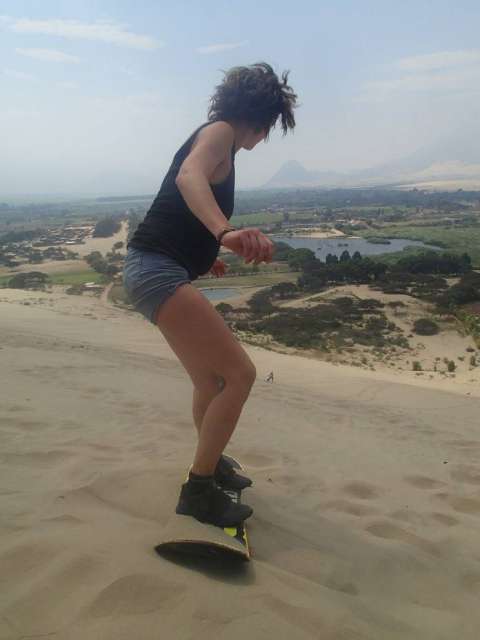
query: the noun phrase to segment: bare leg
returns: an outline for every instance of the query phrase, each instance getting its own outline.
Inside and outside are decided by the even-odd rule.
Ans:
[[[211,387],[203,389],[194,386],[193,394],[192,407],[193,419],[199,437],[203,419],[206,411],[211,402],[220,392],[224,385],[223,378],[218,378],[218,388],[213,388]]]
[[[227,383],[223,389],[210,403],[205,413],[201,426],[197,448],[192,469],[193,473],[200,475],[213,475],[216,465],[234,430],[242,411],[244,404],[247,399],[254,379],[241,383]]]
[[[197,449],[192,470],[199,475],[213,475],[217,463],[238,421],[241,411],[256,377],[256,369],[250,358],[218,312],[206,298],[190,284],[184,284],[159,307],[156,318],[158,327],[188,373],[195,388],[199,389],[200,398],[194,399],[195,423],[200,425]],[[223,381],[223,389],[219,391],[218,377]],[[211,395],[213,399],[206,400]]]

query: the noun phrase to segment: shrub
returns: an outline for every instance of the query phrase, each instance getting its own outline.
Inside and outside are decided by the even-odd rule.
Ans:
[[[85,289],[84,285],[82,284],[75,284],[66,289],[66,294],[73,295],[82,295]]]
[[[234,310],[232,306],[230,304],[224,303],[220,303],[215,306],[215,309],[222,315],[224,315],[230,313]]]
[[[419,335],[435,335],[439,333],[439,328],[436,322],[430,319],[426,318],[421,318],[423,319],[416,320],[414,324],[414,331]]]

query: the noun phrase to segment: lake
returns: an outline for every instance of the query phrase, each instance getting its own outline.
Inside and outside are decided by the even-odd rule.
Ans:
[[[429,245],[419,241],[403,239],[388,239],[391,244],[382,244],[372,243],[363,238],[342,237],[336,238],[319,238],[291,237],[279,235],[269,235],[270,238],[276,242],[281,241],[296,249],[301,248],[307,248],[313,251],[318,259],[324,262],[328,254],[336,255],[339,258],[346,249],[352,256],[355,251],[359,251],[362,256],[376,255],[401,251],[406,247],[419,247],[434,250],[441,250],[441,248],[433,245]]]
[[[324,261],[329,253],[339,257],[346,249],[352,256],[355,251],[359,251],[362,256],[375,255],[400,251],[409,246],[418,247],[435,250],[440,250],[441,248],[433,245],[429,245],[419,241],[400,239],[389,239],[390,244],[379,244],[369,242],[363,238],[352,238],[346,237],[322,239],[322,238],[299,238],[277,235],[268,235],[275,241],[282,241],[294,248],[306,248],[311,249],[319,260]],[[219,288],[201,289],[202,293],[211,301],[223,299],[236,296],[242,293],[242,289],[233,287],[223,287]]]
[[[200,288],[201,292],[211,301],[213,301],[236,296],[240,295],[243,292],[243,288],[227,287],[217,288]]]

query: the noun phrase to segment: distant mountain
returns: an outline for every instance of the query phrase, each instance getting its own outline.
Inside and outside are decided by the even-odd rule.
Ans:
[[[459,134],[452,134],[418,150],[401,160],[365,169],[343,173],[331,171],[316,171],[308,170],[296,161],[286,162],[262,188],[328,187],[367,186],[391,184],[416,184],[449,183],[474,189],[480,189],[480,132],[470,132]]]
[[[469,131],[445,136],[431,144],[421,148],[402,159],[394,162],[385,164],[355,173],[357,178],[385,178],[396,181],[415,180],[437,180],[480,178],[480,146],[477,142],[480,138],[480,132]]]
[[[268,189],[273,188],[300,187],[316,186],[323,184],[330,184],[338,180],[340,173],[332,172],[309,171],[298,162],[294,160],[285,163],[281,167],[263,187]]]

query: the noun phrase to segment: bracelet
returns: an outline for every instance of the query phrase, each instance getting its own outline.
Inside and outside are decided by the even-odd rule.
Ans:
[[[231,231],[235,231],[237,230],[235,227],[231,226],[229,227],[224,229],[218,234],[217,238],[217,242],[220,244],[223,237],[227,232]]]

